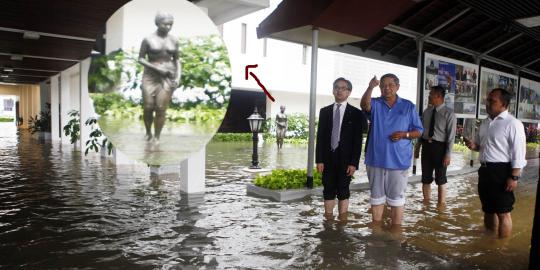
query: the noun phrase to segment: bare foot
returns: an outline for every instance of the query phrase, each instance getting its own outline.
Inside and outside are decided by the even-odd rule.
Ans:
[[[438,203],[437,206],[437,210],[440,211],[444,211],[446,208],[446,203]]]
[[[338,216],[338,224],[341,225],[346,225],[348,221],[348,213],[340,213]]]
[[[325,221],[334,221],[334,217],[333,213],[325,213],[324,215]]]

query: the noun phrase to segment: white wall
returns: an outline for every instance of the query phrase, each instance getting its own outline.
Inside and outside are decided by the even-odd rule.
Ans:
[[[177,37],[190,37],[204,35],[219,35],[217,28],[206,14],[206,9],[197,7],[196,5],[184,0],[137,0],[132,1],[125,5],[111,16],[106,25],[107,32],[106,37],[107,42],[106,47],[106,53],[122,48],[128,50],[138,50],[144,37],[145,37],[156,31],[156,26],[154,21],[156,13],[160,10],[172,14],[175,20],[172,28],[170,34]]]
[[[276,101],[277,102],[273,102],[267,99],[267,117],[275,118],[275,116],[280,110],[281,105],[286,105],[286,114],[297,113],[303,113],[307,115],[310,112],[308,111],[309,105],[309,95],[305,93],[292,92],[284,91],[274,91],[272,94]],[[317,95],[316,100],[316,117],[318,117],[319,110],[324,107],[333,103],[334,99],[329,89],[327,94],[321,94]],[[348,103],[356,107],[360,108],[360,98],[356,98],[350,97]]]
[[[303,45],[271,39],[267,39],[267,57],[263,57],[263,40],[256,37],[256,26],[273,11],[280,1],[272,0],[270,7],[226,23],[223,27],[223,37],[228,48],[232,66],[232,84],[235,89],[260,89],[253,79],[245,80],[244,75],[244,67],[249,64],[258,64],[259,68],[252,70],[271,93],[279,91],[296,92],[308,94],[310,87],[310,65],[311,51],[308,45],[306,64],[302,64]],[[385,73],[394,73],[400,78],[401,84],[399,95],[412,101],[416,102],[416,68],[408,67],[362,57],[335,52],[319,48],[317,83],[317,95],[329,94],[334,80],[339,77],[344,77],[353,83],[352,98],[360,98],[364,92],[371,78],[376,74],[378,78]],[[240,52],[242,23],[247,24],[247,51],[245,55]],[[276,98],[276,103],[289,103],[289,100],[280,100]],[[380,91],[375,91],[374,96],[379,96]],[[295,106],[298,104],[284,104]],[[306,103],[306,113],[308,108]]]

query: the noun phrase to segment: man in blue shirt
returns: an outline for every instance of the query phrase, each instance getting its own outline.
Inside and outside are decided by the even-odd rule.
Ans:
[[[392,226],[400,227],[402,221],[405,198],[405,191],[407,183],[408,170],[411,165],[412,155],[412,139],[420,137],[423,131],[423,127],[415,106],[411,101],[401,98],[397,94],[400,85],[398,77],[393,74],[384,74],[379,82],[376,77],[372,78],[361,100],[361,108],[368,113],[371,125],[367,147],[365,162],[367,169],[371,193],[372,217],[373,225],[381,225],[385,202],[391,207]],[[381,96],[377,98],[371,98],[373,89],[380,85]]]

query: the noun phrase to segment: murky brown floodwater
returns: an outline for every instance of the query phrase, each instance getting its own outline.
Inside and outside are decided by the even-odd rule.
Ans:
[[[250,269],[523,269],[527,267],[539,161],[531,162],[517,192],[517,203],[514,212],[514,235],[505,243],[483,233],[480,207],[476,192],[476,174],[449,179],[448,208],[442,211],[421,205],[420,185],[409,185],[402,240],[398,240],[386,229],[381,232],[374,232],[365,226],[370,220],[368,200],[370,195],[365,191],[352,193],[350,221],[345,225],[323,223],[322,218],[322,196],[315,196],[298,201],[283,203],[247,196],[245,186],[253,176],[240,170],[249,163],[251,147],[250,143],[210,143],[207,148],[207,192],[203,198],[189,197],[179,193],[179,179],[152,179],[145,168],[123,171],[114,167],[108,160],[97,157],[81,158],[80,153],[71,151],[71,147],[39,142],[24,132],[19,136],[10,124],[0,126],[0,268],[13,269],[58,268],[115,269],[221,269],[225,268]],[[278,155],[272,145],[261,148],[263,165],[278,163],[283,167],[305,167],[305,147],[289,146]]]

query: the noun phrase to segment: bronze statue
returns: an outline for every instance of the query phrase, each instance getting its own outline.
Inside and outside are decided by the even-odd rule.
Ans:
[[[284,112],[285,112],[285,106],[281,105],[280,110],[281,112],[276,115],[275,124],[276,122],[276,140],[278,148],[279,149],[281,149],[283,145],[284,138],[287,130],[288,125],[288,121],[287,116]]]
[[[144,67],[141,86],[143,99],[143,116],[146,132],[146,140],[159,140],[160,134],[165,122],[165,114],[174,90],[178,87],[178,80],[180,73],[179,58],[178,54],[179,48],[178,39],[169,34],[173,24],[174,19],[172,15],[160,12],[155,15],[155,23],[157,27],[157,31],[144,38],[141,45],[139,53],[139,61]],[[152,123],[154,124],[154,136],[151,131]]]

